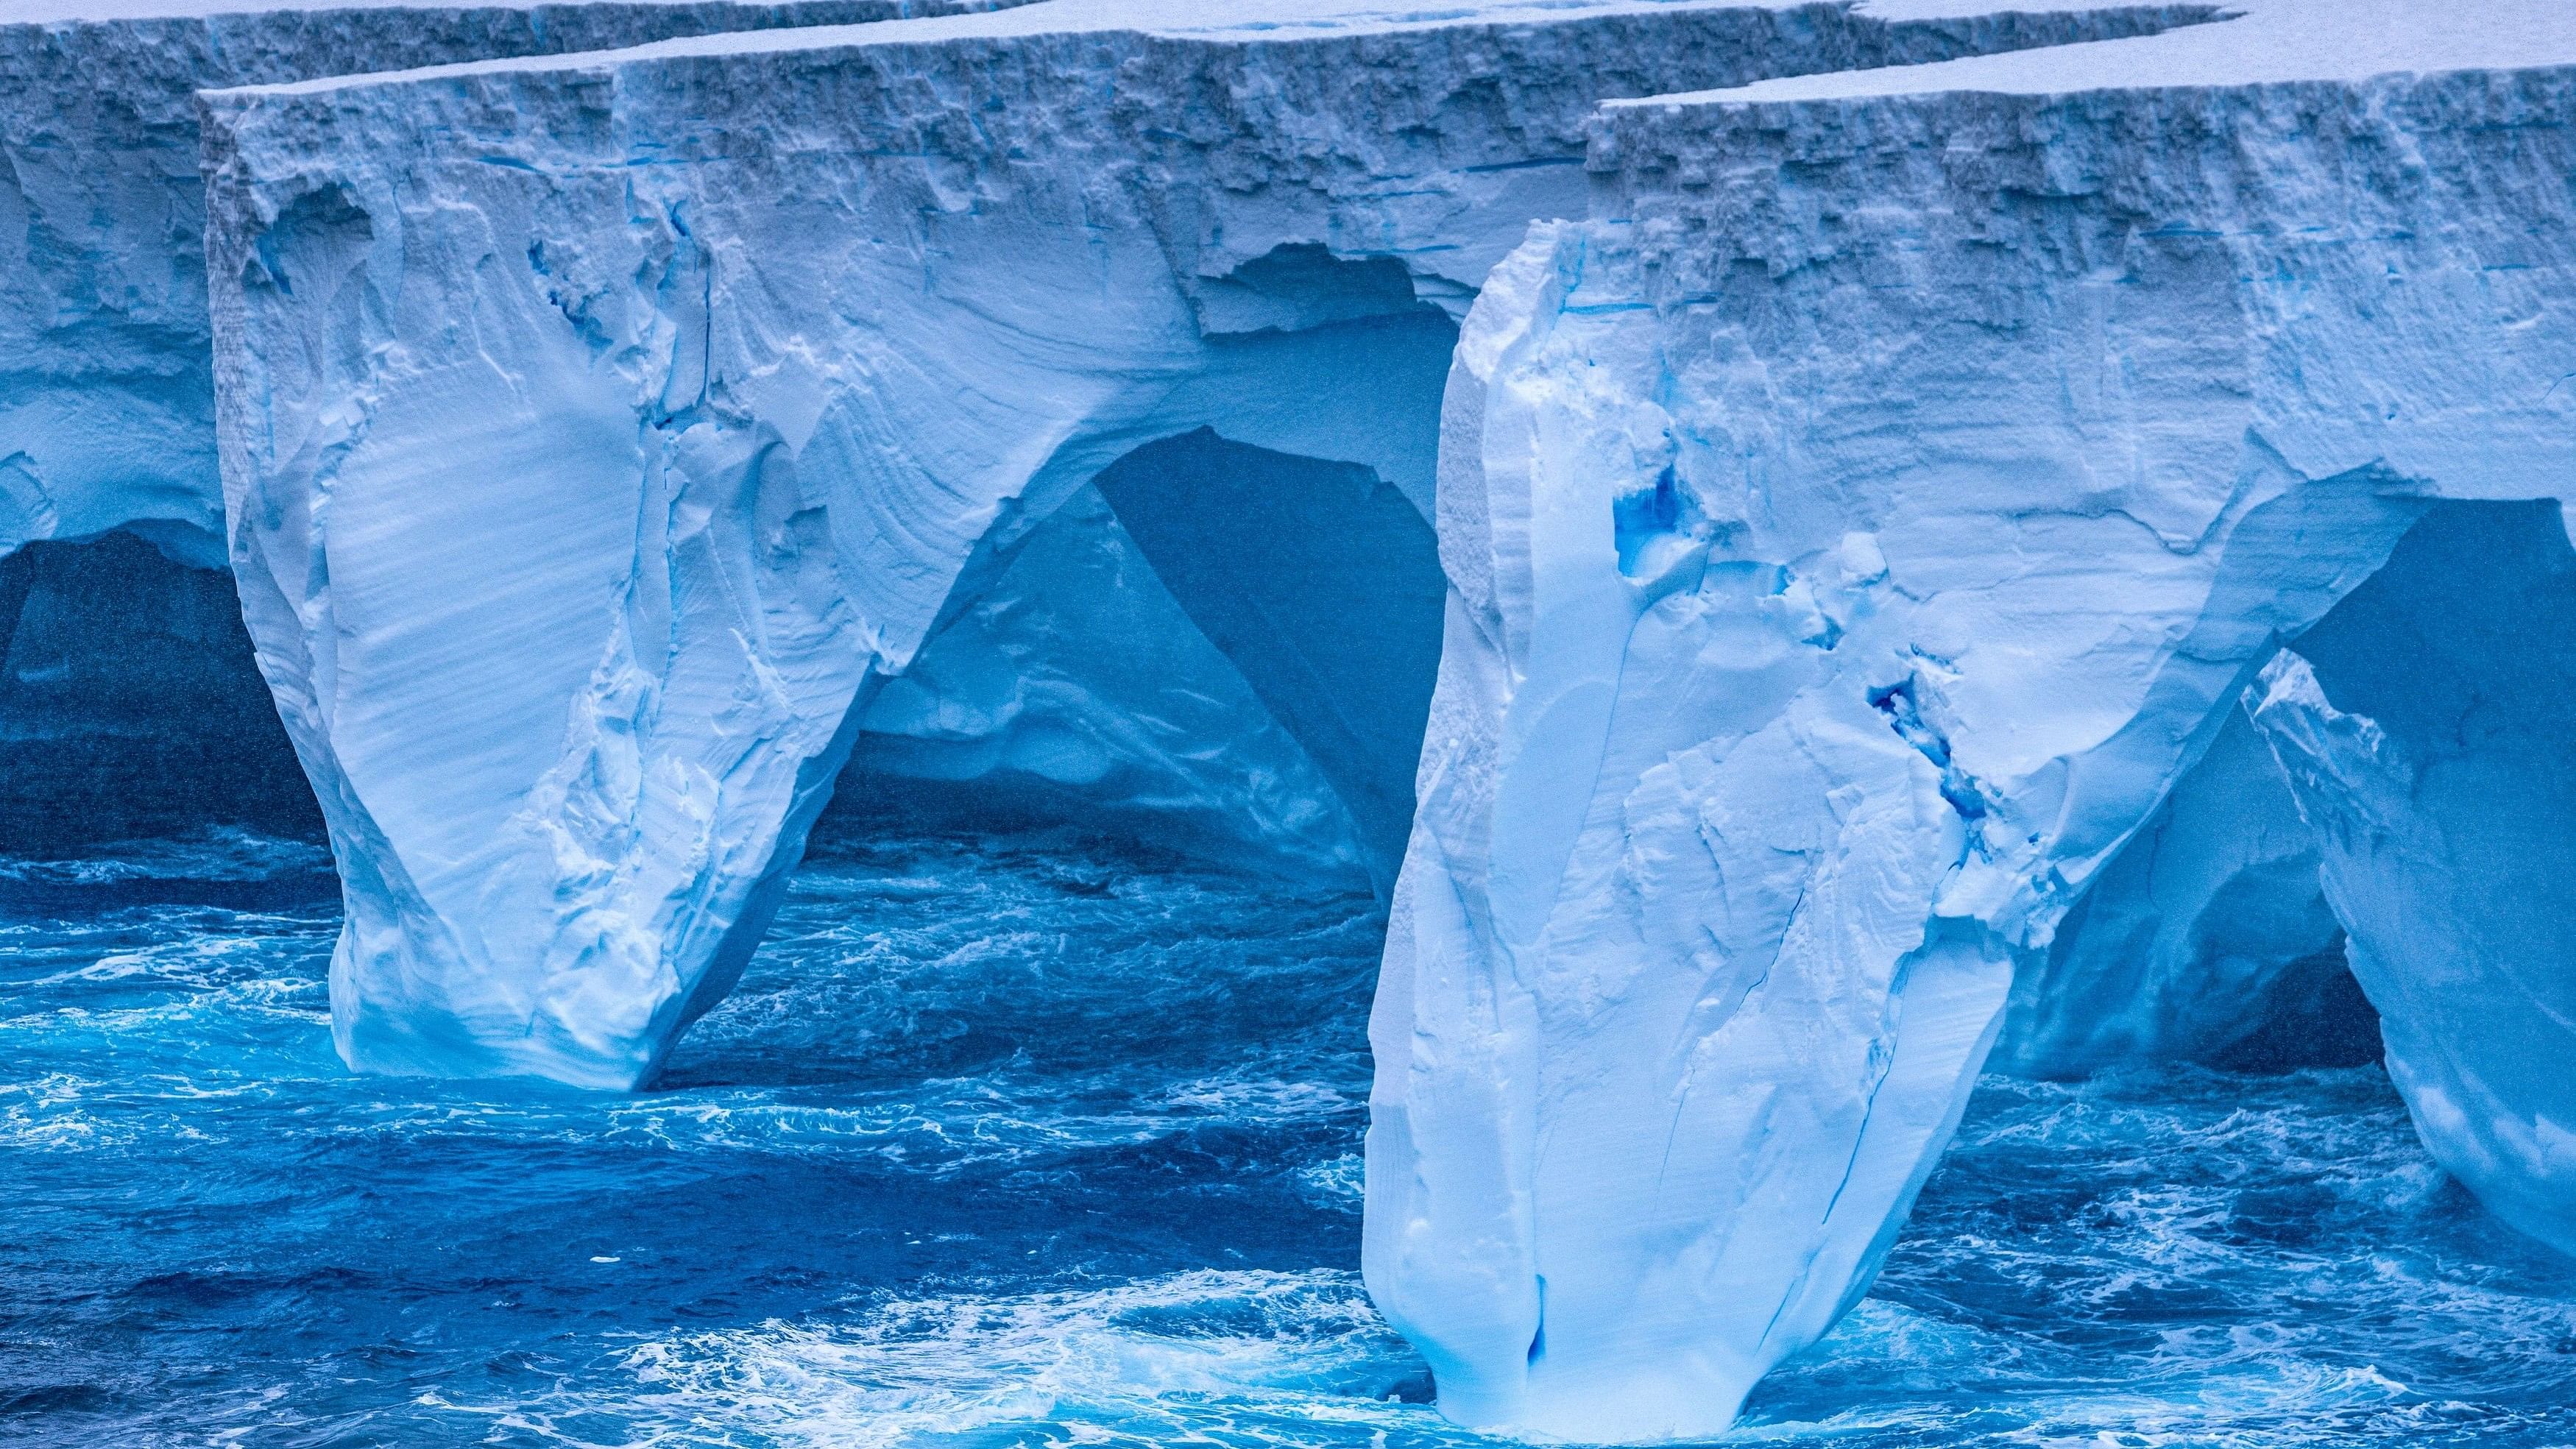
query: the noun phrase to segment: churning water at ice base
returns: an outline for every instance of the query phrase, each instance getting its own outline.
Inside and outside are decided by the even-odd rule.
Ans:
[[[1370,1312],[1355,1273],[1374,922],[1369,899],[1149,865],[1050,839],[897,841],[813,862],[740,992],[688,1036],[659,1090],[632,1098],[345,1076],[329,1049],[324,978],[337,897],[318,851],[217,834],[83,861],[0,866],[0,1440],[67,1445],[1349,1445],[1359,1449],[1478,1444],[1429,1410],[1420,1365]],[[2485,1219],[2421,1154],[2383,1077],[2366,1069],[2259,1078],[2176,1071],[2076,1088],[1989,1081],[1872,1298],[1822,1347],[1760,1389],[1736,1438],[1851,1444],[2563,1444],[2576,1439],[2576,1272]]]

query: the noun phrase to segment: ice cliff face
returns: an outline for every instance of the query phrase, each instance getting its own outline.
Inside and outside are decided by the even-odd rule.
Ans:
[[[544,4],[288,4],[237,14],[213,0],[23,0],[0,8],[0,645],[0,849],[53,849],[168,822],[174,814],[306,826],[294,757],[273,725],[226,577],[203,252],[204,210],[194,89],[488,57],[585,49],[709,31],[986,8],[972,0],[582,0]],[[119,541],[88,542],[119,529],[149,540],[170,562],[143,559]],[[24,544],[51,540],[43,557],[12,563]]]
[[[2565,1242],[2564,983],[2556,789],[2513,786],[2555,669],[2455,613],[2460,582],[2387,605],[2416,635],[2363,625],[2347,679],[2277,665],[2255,717],[2317,833],[2297,841],[2277,805],[2174,786],[2195,764],[2262,778],[2232,717],[2258,671],[2379,568],[2435,499],[2554,499],[2576,463],[2576,264],[2565,219],[2576,29],[2555,6],[2487,6],[2472,23],[2422,7],[2267,4],[2238,20],[2144,39],[1607,107],[1595,138],[1593,219],[1539,230],[1497,273],[1465,325],[1448,400],[1438,500],[1453,606],[1374,1032],[1380,1076],[1370,1166],[1369,1281],[1471,1418],[1579,1437],[1715,1431],[1762,1371],[1813,1339],[1866,1287],[1995,1035],[2017,964],[2042,972],[2064,914],[2156,813],[2204,858],[2133,862],[2130,897],[2170,895],[2187,914],[2237,888],[2273,912],[2244,958],[2263,976],[2332,942],[2304,855],[2386,1026],[2392,1068],[2436,1152],[2503,1212]],[[2506,568],[2539,594],[2565,547],[2532,533],[2444,553],[2451,571]],[[2442,649],[2506,661],[2442,673],[2419,662]],[[2148,939],[2145,970],[2199,951]]]
[[[1393,501],[1428,504],[1453,318],[1532,218],[1580,207],[1585,118],[1599,97],[2144,29],[2206,15],[2198,8],[1890,22],[1850,11],[1608,3],[1514,7],[1443,21],[1394,20],[1333,6],[1049,6],[1001,15],[694,42],[568,62],[516,61],[394,79],[232,91],[209,100],[210,258],[231,555],[260,657],[329,818],[350,901],[335,973],[335,1030],[351,1063],[380,1070],[531,1073],[630,1086],[740,971],[873,697],[1004,570],[1035,525],[1122,457],[1206,427],[1237,447],[1340,465],[1265,525],[1402,543]],[[1392,852],[1426,688],[1353,689],[1429,653],[1415,626],[1365,627],[1377,586],[1356,549],[1204,589],[1155,566],[1337,793],[1363,846]],[[1196,515],[1222,488],[1135,480],[1123,526],[1145,546],[1316,554],[1312,540],[1234,537]],[[1438,589],[1419,544],[1415,594]]]
[[[2544,734],[2556,656],[2505,638],[2568,573],[2551,508],[2576,457],[2567,196],[2576,24],[2535,0],[2440,16],[2390,0],[2006,17],[1598,1],[1407,18],[1324,4],[1075,4],[227,92],[206,101],[212,311],[228,548],[262,665],[327,816],[350,907],[332,981],[337,1040],[357,1067],[633,1085],[741,969],[855,740],[888,792],[938,778],[1144,804],[1386,878],[1403,841],[1377,1009],[1365,1267],[1378,1304],[1428,1355],[1451,1416],[1542,1437],[1647,1439],[1723,1429],[1752,1384],[1865,1292],[2014,1005],[2013,1061],[2053,1072],[2141,1054],[2229,1059],[2313,1022],[2382,1022],[2392,1071],[2437,1155],[2514,1222],[2566,1243],[2567,1110],[2544,1070],[2562,1036],[2559,791]]]
[[[193,91],[499,56],[583,50],[728,29],[857,21],[986,6],[973,0],[562,0],[546,4],[289,4],[232,14],[214,0],[29,0],[0,15],[0,358],[0,556],[32,539],[88,537],[125,524],[180,558],[215,567],[224,562],[203,256],[204,211]]]

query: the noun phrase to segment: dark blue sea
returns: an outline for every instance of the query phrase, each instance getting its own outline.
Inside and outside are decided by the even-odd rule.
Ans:
[[[67,861],[0,861],[0,1443],[85,1446],[1285,1446],[1385,1449],[1486,1443],[1437,1419],[1421,1365],[1372,1313],[1356,1276],[1368,1057],[1363,1033],[1379,932],[1371,898],[1144,862],[1054,836],[888,841],[815,859],[738,993],[687,1037],[655,1090],[631,1097],[347,1076],[330,1049],[325,973],[339,908],[326,856],[309,845],[218,832]],[[2382,1074],[2366,1068],[2252,1078],[2178,1069],[2075,1086],[1988,1080],[1874,1294],[1823,1346],[1760,1388],[1736,1439],[1880,1446],[2564,1445],[2576,1442],[2576,1271],[2491,1222],[2425,1158]]]

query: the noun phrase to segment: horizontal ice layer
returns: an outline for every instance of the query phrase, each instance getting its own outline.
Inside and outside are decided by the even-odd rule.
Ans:
[[[1606,109],[1594,138],[1592,220],[1534,231],[1467,320],[1447,407],[1438,502],[1451,617],[1373,1033],[1378,1069],[1366,1264],[1376,1299],[1433,1360],[1444,1398],[1473,1419],[1581,1439],[1713,1433],[1763,1371],[1816,1338],[1867,1286],[1985,1055],[2013,974],[2215,738],[2257,668],[2375,570],[2431,499],[2555,498],[2576,474],[2576,234],[2564,224],[2576,95],[2576,13],[2546,4],[2489,5],[2463,34],[2512,37],[2502,50],[2428,46],[2423,63],[2513,67],[2371,77],[2370,7],[2279,4],[2192,33]]]
[[[1581,206],[1583,120],[1600,96],[2145,28],[2207,14],[2195,8],[1891,22],[1844,10],[1602,1],[1430,18],[1311,3],[1145,7],[1051,5],[1000,15],[669,43],[631,52],[229,92],[208,98],[212,273],[230,542],[252,635],[329,815],[351,903],[334,989],[343,1054],[373,1070],[532,1073],[619,1087],[647,1076],[682,1024],[722,995],[752,947],[873,692],[1000,574],[1031,527],[1122,456],[1205,427],[1230,443],[1323,462],[1428,505],[1449,320],[1533,218]],[[1283,571],[1253,603],[1343,621],[1341,646],[1396,654],[1370,597],[1294,600]],[[1257,691],[1291,652],[1236,628],[1227,655]],[[1408,777],[1412,740],[1393,758],[1347,758],[1334,787]],[[1304,686],[1262,700],[1295,733]],[[1331,776],[1334,751],[1312,731],[1298,742]]]
[[[17,0],[0,13],[0,556],[32,539],[84,537],[133,524],[174,555],[207,567],[224,564],[203,252],[204,214],[194,90],[502,56],[582,50],[736,28],[862,21],[991,6],[999,0],[562,0],[545,3],[391,3],[387,0],[255,5],[246,0]]]

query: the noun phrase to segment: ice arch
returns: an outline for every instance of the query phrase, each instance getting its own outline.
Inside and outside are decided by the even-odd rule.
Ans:
[[[1442,582],[1429,520],[1372,470],[1249,447],[1204,429],[1136,448],[1034,529],[992,586],[953,617],[863,712],[860,740],[820,830],[861,829],[890,817],[1069,823],[1260,870],[1360,874],[1383,892],[1391,885],[1410,825],[1413,772],[1439,648]]]
[[[1292,5],[1293,31],[1261,3],[1143,11],[1082,4],[223,93],[208,100],[209,264],[229,545],[251,634],[329,819],[350,907],[334,970],[335,1030],[348,1060],[378,1070],[535,1073],[611,1087],[643,1079],[683,1024],[722,995],[753,945],[874,693],[1006,565],[1026,532],[1128,451],[1208,425],[1239,444],[1363,467],[1419,504],[1428,501],[1448,326],[1532,218],[1582,209],[1584,118],[1601,95],[2144,31],[2209,18],[2199,6],[1889,20],[1843,7],[1511,3],[1413,20],[1328,3]]]
[[[2246,704],[2286,770],[2302,813],[2319,834],[2326,896],[2349,931],[2352,970],[2381,1012],[2388,1068],[2433,1156],[2509,1223],[2576,1254],[2576,1096],[2565,1071],[2576,1037],[2576,769],[2555,704],[2576,680],[2576,564],[2559,502],[2438,504],[2401,542],[2387,566],[2268,667]]]
[[[234,93],[208,103],[228,540],[263,663],[322,790],[351,900],[334,987],[343,1049],[362,1066],[634,1082],[740,964],[871,699],[1010,566],[1023,540],[1124,456],[1207,427],[1241,445],[1358,467],[1436,513],[1445,635],[1378,1009],[1367,1270],[1377,1299],[1434,1361],[1446,1410],[1471,1423],[1579,1438],[1649,1438],[1723,1428],[1748,1386],[1864,1291],[1994,1038],[2009,978],[2217,739],[2260,665],[2372,573],[2433,497],[2552,497],[2568,473],[2564,230],[2516,212],[2568,171],[2556,73],[2215,86],[2242,37],[2054,69],[1821,82],[1810,92],[1613,107],[1584,129],[1593,99],[1806,65],[1916,33],[1850,12],[1546,6],[1434,23],[1331,14],[1290,40],[1231,10],[1157,30],[1106,29],[1095,11]],[[1429,382],[1398,341],[1482,288],[1448,363],[1433,490]],[[1956,84],[1976,93],[1877,101],[1868,90]]]
[[[1003,575],[1034,529],[1143,440],[1216,427],[1264,452],[1337,459],[1408,513],[1426,480],[1451,323],[1405,296],[1404,315],[1229,337],[1201,333],[1168,283],[1149,326],[1127,293],[1069,326],[1129,325],[1133,376],[1101,376],[1082,349],[1050,362],[1024,352],[1038,309],[1074,293],[1071,278],[1051,278],[1021,298],[1028,310],[999,323],[964,305],[927,331],[964,353],[903,381],[915,399],[845,392],[802,419],[772,417],[779,377],[746,380],[755,406],[740,415],[698,393],[628,437],[550,422],[506,439],[539,451],[458,461],[543,482],[514,506],[443,519],[409,490],[427,449],[451,446],[452,413],[385,408],[333,472],[328,594],[305,600],[338,616],[297,670],[313,693],[286,706],[327,727],[326,779],[357,830],[381,830],[352,879],[335,1020],[345,1056],[374,1070],[524,1071],[616,1087],[641,1080],[684,1023],[722,997],[755,944],[829,787],[885,684]],[[384,601],[344,582],[379,526],[374,544],[417,549],[435,529],[557,565],[470,601],[442,582],[436,557],[374,555],[356,568],[397,586]],[[275,264],[282,294],[305,265],[327,278],[365,228],[350,209],[326,204],[289,219]],[[528,670],[526,710],[570,716],[570,728],[486,717],[495,662]],[[282,621],[281,556],[236,560],[252,625]],[[589,382],[578,360],[540,355],[527,372],[556,385]],[[629,501],[603,517],[589,501],[611,485]],[[560,634],[590,634],[588,651],[558,651]],[[425,790],[424,754],[451,772]]]
[[[2287,776],[2246,712],[2227,711],[2206,752],[2176,782],[2157,809],[2077,896],[2046,949],[2028,953],[2018,967],[1995,1065],[2024,1075],[2075,1078],[2100,1070],[2179,1060],[2243,1071],[2376,1062],[2382,1051],[2376,1014],[2346,966],[2346,933],[2324,895],[2319,835],[2301,815]]]

